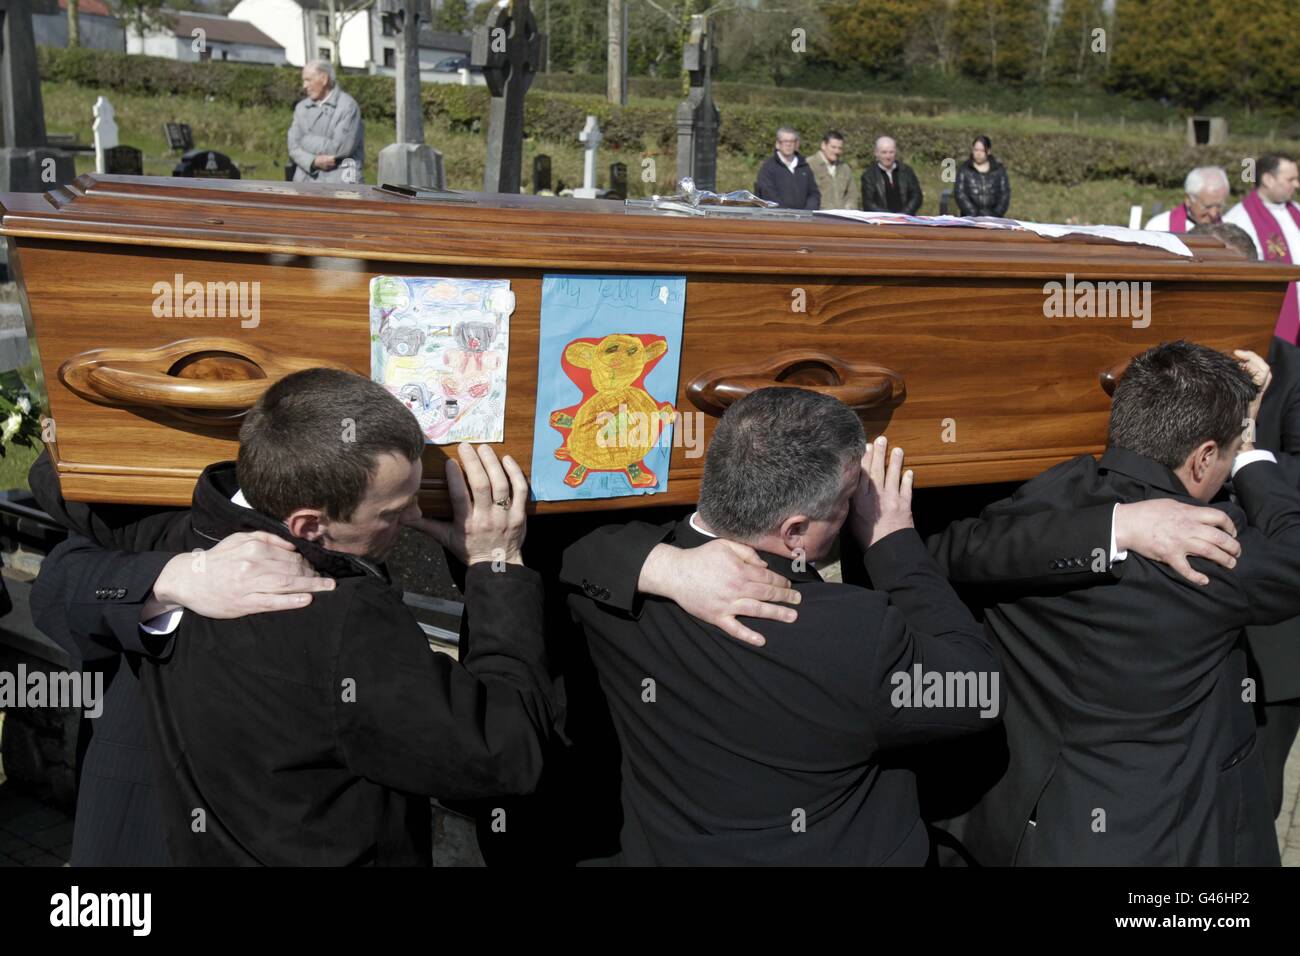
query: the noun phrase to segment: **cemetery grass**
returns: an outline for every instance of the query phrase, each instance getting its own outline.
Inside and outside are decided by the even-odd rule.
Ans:
[[[109,91],[120,129],[120,141],[143,150],[145,174],[169,176],[178,156],[167,150],[162,129],[164,121],[187,121],[193,128],[195,145],[227,153],[244,169],[246,178],[282,180],[289,112],[270,108],[244,107],[199,97],[151,96]],[[1127,224],[1129,205],[1161,202],[1166,208],[1180,198],[1178,191],[1156,189],[1125,180],[1091,181],[1076,185],[1040,183],[1012,174],[1012,216],[1056,223],[1075,216],[1080,222]],[[485,143],[483,133],[452,130],[435,118],[426,122],[426,140],[443,151],[449,187],[456,189],[481,189]],[[75,134],[79,142],[92,143],[92,106],[100,91],[70,83],[45,81],[42,88],[49,131]],[[671,191],[675,161],[671,148],[639,150],[601,149],[599,168],[602,186],[612,161],[628,163],[631,194],[641,196]],[[582,185],[582,152],[575,129],[572,143],[525,140],[524,187],[531,191],[531,159],[541,152],[552,157],[553,180],[571,186]],[[719,156],[719,187],[725,190],[753,187],[758,160],[724,151]],[[392,123],[366,122],[366,179],[375,182],[378,151],[395,137]],[[926,198],[921,213],[938,214],[940,192],[952,185],[919,170]],[[77,172],[93,171],[93,154],[77,154]],[[966,114],[950,114],[933,120],[945,124],[971,121]],[[642,181],[644,159],[654,159],[654,181]],[[1016,121],[1037,126],[1051,121],[1028,118]]]

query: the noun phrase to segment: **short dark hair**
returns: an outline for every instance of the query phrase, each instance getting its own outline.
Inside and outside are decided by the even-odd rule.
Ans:
[[[1258,388],[1235,358],[1207,347],[1182,340],[1158,345],[1132,359],[1115,389],[1110,417],[1108,446],[1127,449],[1177,470],[1193,450],[1209,439],[1226,451],[1243,432],[1243,422]]]
[[[361,375],[329,368],[313,368],[288,375],[270,387],[247,416],[241,428],[237,466],[238,484],[252,508],[281,521],[301,507],[318,508],[334,519],[348,521],[365,495],[380,455],[391,452],[415,462],[423,453],[426,440],[414,414],[384,387]]]
[[[1292,156],[1281,153],[1268,153],[1257,158],[1255,169],[1257,182],[1262,182],[1264,175],[1269,174],[1275,175],[1283,162],[1296,162]]]
[[[1190,234],[1207,235],[1215,237],[1229,247],[1234,248],[1243,253],[1249,261],[1258,261],[1258,253],[1252,238],[1244,229],[1232,223],[1219,222],[1210,224],[1197,224],[1190,230]]]
[[[861,459],[866,447],[862,423],[853,411],[835,398],[800,388],[772,387],[756,390],[727,409],[714,432],[707,452],[698,508],[703,521],[719,535],[747,542],[776,531],[785,519],[799,512],[817,520],[829,517],[844,486],[844,474],[850,463]]]
[[[831,129],[826,131],[823,135],[821,142],[826,143],[833,139],[839,139],[842,143],[845,139],[844,134],[839,130],[835,129]]]

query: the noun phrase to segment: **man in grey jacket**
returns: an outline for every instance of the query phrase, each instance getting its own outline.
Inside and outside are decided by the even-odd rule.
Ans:
[[[362,182],[364,178],[364,129],[359,107],[356,100],[337,86],[332,67],[328,62],[316,60],[307,63],[302,69],[302,85],[306,95],[295,107],[293,121],[288,134],[289,155],[295,166],[294,181],[343,182]]]

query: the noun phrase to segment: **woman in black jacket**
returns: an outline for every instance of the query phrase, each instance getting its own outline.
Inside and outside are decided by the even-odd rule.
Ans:
[[[1008,174],[1004,166],[991,155],[991,142],[987,136],[978,136],[973,143],[970,157],[958,168],[956,180],[956,199],[961,216],[1005,216],[1009,206],[1011,194]]]

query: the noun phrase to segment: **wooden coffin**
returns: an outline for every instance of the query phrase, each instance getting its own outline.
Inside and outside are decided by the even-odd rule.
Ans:
[[[883,432],[906,449],[919,485],[938,486],[1026,479],[1059,461],[1103,448],[1109,402],[1103,379],[1135,353],[1161,341],[1184,337],[1221,349],[1266,350],[1287,280],[1300,277],[1300,268],[1252,263],[1213,239],[1188,237],[1192,260],[1153,248],[1086,238],[1045,239],[1030,233],[957,228],[874,226],[822,217],[777,220],[674,216],[613,202],[473,194],[456,203],[403,198],[372,187],[88,176],[45,194],[3,194],[1,226],[38,348],[56,429],[53,453],[68,498],[184,505],[203,466],[235,455],[238,417],[276,377],[319,363],[370,373],[368,283],[382,274],[509,279],[517,298],[510,335],[504,448],[528,469],[533,445],[541,276],[557,272],[676,275],[687,278],[677,409],[708,414],[704,437],[728,402],[763,384],[798,384],[826,390],[858,408],[870,435]],[[201,282],[260,282],[260,322],[245,329],[237,318],[155,318],[153,286],[177,273]],[[1151,323],[1141,329],[1125,318],[1044,317],[1045,283],[1080,281],[1151,281]],[[693,502],[704,459],[674,447],[667,494],[536,504],[538,512]],[[430,445],[425,456],[425,507],[445,509],[442,446]]]

